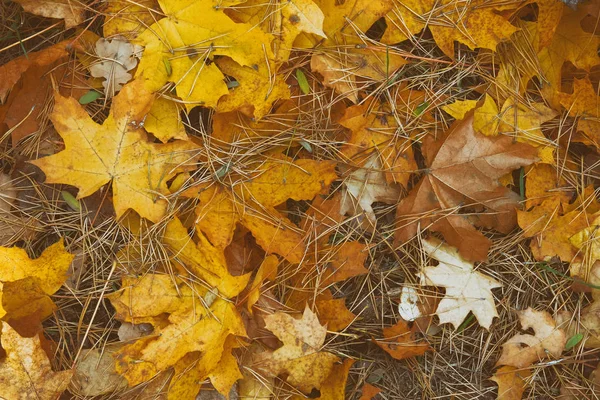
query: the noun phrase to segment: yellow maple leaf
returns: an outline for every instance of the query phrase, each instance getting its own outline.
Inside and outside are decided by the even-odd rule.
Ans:
[[[201,278],[209,285],[217,289],[220,294],[228,298],[230,298],[240,293],[247,285],[250,278],[250,274],[239,276],[233,276],[228,272],[225,257],[222,250],[211,245],[202,232],[195,232],[198,239],[198,245],[194,242],[179,219],[175,218],[168,223],[163,236],[163,242],[172,250],[174,259],[182,261],[186,266],[188,271],[197,278]]]
[[[41,345],[39,337],[26,338],[22,337],[6,323],[2,323],[1,345],[6,355],[0,362],[0,398],[7,399],[23,399],[56,400],[69,385],[73,372],[69,370],[54,372],[49,359]]]
[[[580,6],[576,12],[565,5],[563,15],[548,46],[540,50],[538,54],[539,71],[537,73],[542,82],[541,92],[547,101],[557,110],[560,106],[561,98],[557,95],[561,91],[562,65],[569,60],[575,67],[589,71],[594,66],[600,64],[600,56],[596,53],[600,43],[600,37],[591,33],[584,31],[581,26],[581,22],[587,15],[586,9]]]
[[[128,320],[136,320],[150,314],[169,313],[166,326],[155,326],[156,335],[142,338],[124,347],[115,353],[117,364],[116,370],[126,378],[130,385],[148,381],[158,373],[174,365],[189,353],[201,352],[201,363],[209,372],[221,358],[225,341],[228,335],[246,336],[244,325],[233,304],[217,297],[211,304],[202,301],[200,296],[204,290],[195,286],[193,291],[185,290],[181,280],[170,286],[166,280],[172,277],[148,274],[132,287],[126,287],[117,294],[111,294],[109,298],[120,311],[120,315],[128,315]],[[178,299],[179,292],[183,292],[184,296]]]
[[[521,399],[526,387],[527,381],[531,374],[531,370],[527,369],[520,369],[510,366],[503,366],[498,370],[490,380],[494,381],[498,386],[498,400],[519,400]]]
[[[541,103],[526,104],[507,98],[500,111],[494,99],[489,94],[485,94],[482,100],[458,100],[453,103],[443,106],[442,109],[457,119],[463,119],[470,110],[474,109],[473,127],[476,131],[488,136],[495,136],[499,134],[513,134],[519,142],[526,143],[538,148],[538,156],[543,163],[553,163],[555,143],[545,137],[541,130],[541,125],[555,117],[558,114]]]
[[[188,138],[180,114],[181,110],[177,103],[164,97],[158,97],[153,103],[146,117],[144,128],[162,142],[165,143],[172,139],[188,140]]]
[[[81,105],[74,98],[66,98],[57,94],[51,119],[55,127],[65,142],[65,150],[31,162],[43,170],[46,176],[46,182],[68,184],[79,188],[78,199],[91,195],[104,185],[112,181],[114,207],[118,219],[130,208],[135,210],[143,217],[157,223],[164,215],[169,202],[163,197],[169,193],[166,182],[177,173],[195,168],[192,163],[196,146],[189,142],[180,141],[164,144],[155,144],[149,141],[147,135],[141,127],[153,100],[153,95],[143,89],[141,82],[135,81],[124,87],[114,99],[109,117],[100,125],[93,121]]]
[[[279,160],[267,161],[257,169],[257,176],[251,179],[234,186],[233,190],[215,185],[203,188],[190,190],[187,195],[199,198],[200,202],[196,210],[196,227],[205,233],[214,246],[223,248],[230,243],[237,223],[241,223],[250,230],[260,246],[269,253],[277,253],[287,258],[289,262],[300,263],[306,250],[303,235],[288,219],[282,216],[274,207],[289,199],[300,200],[309,200],[329,186],[336,176],[334,163],[304,159],[292,161],[281,157]]]
[[[223,74],[212,60],[217,55],[228,56],[243,67],[251,67],[264,76],[268,76],[274,69],[271,64],[274,58],[271,48],[273,36],[250,24],[236,23],[225,13],[219,2],[211,1],[193,1],[189,0],[169,1],[160,0],[159,4],[164,17],[153,24],[138,37],[137,43],[145,47],[136,75],[144,80],[147,90],[158,91],[169,81],[175,83],[178,96],[184,101],[188,111],[197,105],[215,108],[220,97],[228,93]],[[243,1],[234,1],[227,4],[234,5]]]
[[[582,131],[586,137],[580,139],[575,137],[574,140],[583,142],[587,144],[593,144],[596,148],[600,148],[600,98],[589,79],[575,79],[573,83],[573,93],[569,94],[561,93],[557,95],[560,102],[568,111],[570,116],[579,117],[577,124],[577,130]]]
[[[109,0],[105,2],[106,6],[104,10],[106,17],[102,26],[103,30],[103,36],[107,38],[120,35],[130,39],[136,36],[148,26],[155,22],[155,18],[154,14],[158,8],[158,2],[155,0],[136,0],[135,3],[127,0]]]
[[[334,364],[339,358],[331,353],[321,351],[327,332],[326,328],[321,325],[316,315],[307,307],[301,319],[296,319],[285,313],[279,312],[265,317],[266,328],[272,332],[283,342],[283,346],[273,352],[260,354],[260,360],[256,367],[273,376],[286,373],[288,382],[307,394],[314,388],[319,389],[331,372]]]
[[[274,77],[257,71],[250,67],[241,66],[231,59],[227,58],[221,58],[215,62],[222,72],[237,79],[239,86],[232,88],[228,95],[221,98],[218,103],[217,108],[217,112],[226,112],[235,110],[239,110],[249,116],[253,116],[257,119],[261,118],[269,112],[274,101],[280,99],[286,99],[290,97],[290,92],[288,86],[280,74],[278,74]]]
[[[11,323],[21,334],[33,335],[40,322],[51,314],[56,308],[49,296],[57,292],[67,278],[67,272],[74,256],[66,251],[62,239],[47,248],[38,259],[30,259],[25,250],[17,247],[8,248],[0,246],[0,318]]]
[[[273,51],[277,64],[287,61],[297,36],[301,33],[312,34],[322,38],[327,38],[322,29],[325,16],[317,4],[311,0],[278,0],[267,2],[260,0],[249,0],[244,2],[243,7],[233,8],[228,13],[237,21],[261,26],[264,31],[273,33],[275,37],[273,44]]]

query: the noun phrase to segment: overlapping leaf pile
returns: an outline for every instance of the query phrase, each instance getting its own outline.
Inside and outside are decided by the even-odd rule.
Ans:
[[[600,253],[598,196],[600,152],[600,8],[595,1],[569,6],[558,0],[518,0],[507,2],[443,0],[218,0],[117,0],[75,5],[62,0],[38,2],[15,0],[28,15],[64,20],[64,40],[12,59],[0,67],[0,117],[4,172],[1,189],[0,306],[1,331],[0,397],[8,399],[106,396],[113,398],[207,399],[214,395],[232,399],[321,398],[402,398],[469,398],[496,390],[499,399],[519,399],[528,389],[533,399],[545,390],[529,384],[536,379],[567,398],[599,394],[592,371],[576,365],[597,367],[600,344]],[[414,385],[391,389],[391,375],[406,358],[411,360]],[[458,384],[441,374],[432,385],[440,360],[458,353],[478,362],[446,362],[462,381]],[[471,378],[460,375],[460,368],[470,369]],[[561,366],[567,358],[584,360]]]

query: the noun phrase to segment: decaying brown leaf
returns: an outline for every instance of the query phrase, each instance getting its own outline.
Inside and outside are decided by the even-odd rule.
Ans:
[[[499,183],[500,178],[518,167],[532,164],[536,159],[536,150],[531,146],[520,143],[513,143],[511,138],[505,137],[489,138],[475,132],[473,126],[473,113],[456,123],[438,140],[428,137],[424,139],[423,149],[428,167],[427,173],[420,182],[398,206],[397,215],[399,228],[396,232],[396,242],[404,242],[415,236],[419,227],[441,232],[448,243],[458,248],[461,254],[468,260],[485,260],[491,242],[480,232],[475,229],[473,225],[493,229],[507,233],[516,225],[516,212],[519,198],[516,194]],[[478,210],[476,214],[462,215],[460,211],[464,209]]]

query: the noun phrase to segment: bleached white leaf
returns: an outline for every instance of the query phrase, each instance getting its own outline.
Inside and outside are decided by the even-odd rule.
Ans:
[[[456,330],[459,326],[471,311],[482,327],[489,329],[494,317],[498,315],[491,289],[502,287],[500,283],[494,279],[479,272],[473,270],[473,264],[464,260],[455,248],[442,243],[436,239],[422,240],[423,249],[429,256],[439,261],[439,265],[434,267],[425,267],[419,275],[422,285],[444,287],[446,291],[445,296],[440,302],[436,310],[441,323],[452,323]]]

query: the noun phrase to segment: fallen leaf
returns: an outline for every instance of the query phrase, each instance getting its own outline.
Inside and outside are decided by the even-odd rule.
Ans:
[[[379,154],[373,153],[363,167],[356,170],[349,174],[344,181],[344,190],[340,210],[341,215],[348,214],[353,216],[364,214],[364,218],[359,219],[363,224],[364,227],[375,227],[377,222],[375,214],[371,204],[375,202],[383,202],[389,204],[396,203],[400,195],[399,187],[392,184],[388,184],[386,180]]]
[[[246,336],[243,321],[232,304],[224,300],[217,298],[210,307],[206,308],[198,301],[196,308],[192,305],[169,315],[167,326],[157,331],[155,335],[143,338],[118,350],[115,354],[117,372],[126,378],[130,386],[148,381],[158,373],[172,366],[189,353],[196,352],[201,352],[201,357],[198,363],[209,373],[222,357],[225,340],[231,334],[241,336]]]
[[[107,38],[121,35],[129,39],[136,37],[142,31],[148,26],[155,22],[155,16],[159,6],[157,0],[137,0],[134,4],[126,0],[107,0],[104,12],[106,15],[103,25],[103,36]]]
[[[201,279],[209,285],[216,288],[221,295],[230,298],[240,293],[247,285],[250,278],[250,274],[239,276],[232,276],[228,271],[225,257],[222,250],[211,245],[202,232],[196,232],[198,243],[196,244],[188,234],[187,229],[184,227],[179,219],[175,218],[168,223],[163,237],[163,241],[171,250],[174,258],[182,261],[194,276]]]
[[[267,4],[261,0],[250,0],[244,2],[244,7],[230,9],[228,14],[236,21],[260,26],[266,32],[270,32],[276,36],[272,45],[273,53],[277,64],[287,61],[294,45],[295,40],[300,33],[312,34],[322,38],[327,38],[322,28],[325,17],[318,5],[311,0],[278,0]]]
[[[328,285],[336,282],[340,282],[353,277],[362,275],[370,272],[365,268],[365,264],[368,255],[367,246],[357,241],[349,241],[338,245],[329,251],[330,258],[322,277],[323,281],[322,285]]]
[[[494,381],[498,386],[498,395],[497,400],[521,400],[524,392],[527,385],[527,381],[531,375],[531,370],[527,369],[521,369],[511,366],[503,366],[495,372],[494,376],[490,380]]]
[[[441,323],[452,323],[456,330],[471,311],[476,318],[480,325],[489,330],[494,317],[498,317],[491,289],[502,287],[501,283],[490,277],[473,270],[473,264],[465,260],[456,249],[444,244],[434,238],[427,240],[422,240],[423,250],[431,257],[439,261],[438,267],[425,267],[419,275],[421,285],[440,286],[446,289],[445,296],[438,305],[436,311]]]
[[[285,158],[263,163],[257,170],[255,177],[251,179],[245,179],[232,190],[227,188],[215,185],[205,188],[201,188],[200,192],[195,188],[185,195],[197,197],[200,201],[196,211],[196,227],[203,232],[216,247],[223,248],[230,243],[237,223],[239,222],[251,231],[257,242],[266,252],[279,254],[292,263],[300,263],[306,251],[304,236],[294,224],[273,208],[289,199],[298,200],[309,200],[329,186],[337,176],[334,163],[303,159],[292,161]]]
[[[331,372],[320,389],[320,396],[315,399],[328,400],[336,400],[345,398],[346,389],[346,385],[350,368],[354,365],[355,360],[347,358],[340,364],[334,364]],[[304,399],[304,396],[294,395],[291,400],[297,400]]]
[[[270,45],[274,37],[251,24],[236,23],[224,12],[227,7],[215,7],[210,2],[176,3],[159,2],[163,18],[151,25],[136,39],[136,43],[145,47],[135,77],[144,80],[146,89],[152,92],[160,90],[167,82],[175,82],[177,95],[183,100],[188,111],[198,104],[207,107],[216,107],[220,97],[229,94],[223,73],[213,61],[215,56],[227,56],[243,67],[250,67],[265,77],[275,69],[273,62],[274,57]]]
[[[531,308],[518,312],[520,322],[523,330],[532,329],[535,333],[534,335],[524,334],[518,334],[507,340],[502,346],[503,347],[501,356],[496,365],[512,366],[520,369],[528,367],[534,363],[549,357],[553,359],[558,359],[562,353],[567,338],[565,333],[562,329],[558,329],[555,322],[550,314],[544,311],[537,311]]]
[[[172,139],[184,140],[188,139],[184,125],[180,115],[180,108],[175,101],[172,101],[164,97],[158,97],[153,103],[145,119],[144,128],[162,142],[166,143]]]
[[[117,36],[110,39],[99,38],[95,45],[95,50],[97,61],[91,64],[89,68],[91,76],[98,78],[103,78],[102,84],[105,89],[105,94],[110,97],[117,93],[127,83],[132,79],[132,75],[128,72],[137,66],[137,60],[142,50],[141,46],[131,44],[125,38]]]
[[[247,296],[247,308],[249,312],[252,312],[252,307],[255,305],[259,298],[261,293],[261,288],[264,282],[269,281],[274,281],[277,276],[277,271],[279,263],[279,259],[275,255],[270,255],[265,258],[261,264],[254,278],[253,284],[251,286]]]
[[[0,397],[7,399],[27,399],[54,400],[59,397],[68,386],[74,372],[68,370],[53,372],[50,361],[41,346],[39,337],[23,338],[7,324],[3,322],[2,327],[1,344],[7,356],[0,361]]]
[[[372,400],[377,394],[381,393],[382,390],[368,383],[365,383],[362,388],[360,400]]]
[[[383,329],[383,339],[376,340],[375,343],[394,358],[398,360],[419,356],[432,349],[427,342],[416,341],[415,336],[416,326],[409,328],[406,322],[400,319],[395,325]]]
[[[2,305],[0,309],[0,317],[10,322],[21,335],[28,333],[29,337],[36,331],[39,324],[55,310],[55,306],[49,296],[57,292],[63,284],[67,278],[67,272],[74,256],[66,251],[62,239],[50,246],[36,259],[30,259],[25,250],[17,247],[0,247],[0,282],[2,286]],[[27,320],[31,316],[35,317],[31,320]],[[22,323],[18,321],[22,319],[26,319]]]
[[[581,22],[587,15],[587,10],[583,7],[573,10],[564,6],[562,17],[548,46],[540,50],[537,55],[539,68],[537,74],[543,83],[541,91],[546,100],[557,110],[560,106],[561,99],[558,93],[561,92],[562,67],[566,61],[570,61],[575,67],[588,71],[594,66],[600,64],[600,57],[596,51],[600,43],[600,38],[592,33],[586,32],[582,29]]]
[[[531,164],[536,160],[534,147],[520,143],[513,143],[512,139],[507,137],[498,137],[490,138],[476,133],[472,126],[473,114],[463,120],[456,122],[441,139],[435,140],[430,137],[425,138],[423,145],[426,161],[429,166],[428,173],[399,205],[397,211],[399,228],[396,232],[396,242],[405,242],[416,235],[418,224],[435,231],[440,231],[451,245],[456,246],[467,260],[486,260],[490,241],[479,232],[473,228],[472,224],[489,228],[508,233],[516,223],[516,209],[519,199],[516,194],[499,183],[500,178],[518,167]],[[468,217],[456,213],[463,207],[469,207],[481,211],[474,217]],[[440,217],[428,216],[433,212],[443,212]],[[482,208],[493,212],[490,214],[481,212]]]
[[[523,230],[524,237],[532,237],[530,247],[535,258],[541,261],[556,256],[565,261],[572,261],[579,251],[569,242],[571,237],[589,226],[593,219],[593,213],[598,211],[598,204],[595,199],[594,189],[590,187],[572,204],[568,204],[562,196],[556,196],[544,201],[530,211],[518,211],[517,215],[519,225]]]
[[[48,18],[63,19],[65,24],[65,29],[70,29],[84,22],[85,20],[85,6],[75,1],[65,0],[14,0],[23,7],[24,11],[40,16]]]
[[[79,361],[76,366],[71,383],[75,386],[78,394],[85,396],[96,396],[115,392],[119,390],[127,387],[127,381],[115,371],[115,360],[113,355],[119,346],[106,346],[102,349],[96,349],[86,350],[81,353]]]
[[[570,116],[578,117],[577,130],[583,132],[585,136],[585,140],[580,140],[585,143],[593,145],[600,149],[600,98],[587,77],[586,79],[575,79],[573,83],[573,94],[560,93],[558,96],[560,102],[568,112]]]
[[[330,298],[332,299],[318,299],[315,301],[315,305],[319,319],[322,323],[326,324],[328,331],[340,332],[347,328],[351,323],[357,319],[356,315],[347,309],[345,303],[345,299],[341,298],[336,299]]]
[[[260,119],[270,112],[273,102],[280,99],[287,99],[291,96],[288,86],[283,79],[279,75],[274,78],[264,71],[259,72],[252,68],[241,66],[234,61],[228,58],[222,58],[215,61],[216,64],[224,74],[234,77],[239,85],[229,90],[230,93],[220,99],[216,107],[218,112],[226,112],[238,110],[251,117]]]
[[[102,125],[96,124],[74,98],[66,98],[57,94],[51,119],[55,127],[65,142],[65,150],[57,154],[31,161],[45,172],[47,183],[62,183],[76,186],[79,190],[77,198],[80,199],[91,195],[104,185],[112,181],[114,206],[118,219],[130,208],[137,211],[139,215],[157,223],[165,214],[168,203],[162,196],[169,194],[167,183],[176,173],[192,169],[193,152],[196,148],[192,143],[180,141],[164,144],[156,144],[149,142],[141,124],[152,103],[153,95],[143,90],[141,82],[135,81],[123,88],[112,104],[111,113]],[[106,137],[114,138],[106,141]]]
[[[0,84],[0,103],[4,103],[0,108],[0,130],[3,123],[10,129],[13,147],[17,145],[23,138],[32,134],[43,132],[49,123],[47,109],[52,102],[52,86],[57,87],[62,95],[67,96],[78,97],[85,93],[87,85],[84,81],[84,76],[77,71],[78,66],[69,61],[69,49],[78,43],[71,40],[66,40],[36,52],[31,52],[24,56],[15,59],[0,67],[0,75],[5,77]]]
[[[287,374],[287,382],[306,393],[310,393],[313,388],[319,389],[326,381],[338,357],[330,353],[321,351],[326,335],[326,328],[321,325],[315,313],[306,308],[301,319],[296,319],[288,314],[280,312],[265,317],[266,328],[277,336],[283,342],[283,346],[273,352],[261,354],[261,359],[257,364],[257,368],[272,376],[276,376],[283,373]]]

